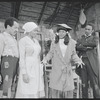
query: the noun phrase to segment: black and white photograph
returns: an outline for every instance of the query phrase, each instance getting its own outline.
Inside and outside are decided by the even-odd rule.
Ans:
[[[90,99],[100,98],[100,1],[88,1],[80,0],[76,1],[66,0],[46,1],[22,0],[16,1],[18,0],[6,1],[1,0],[0,3],[0,98],[25,98],[29,99],[31,98],[36,99],[34,98],[43,99],[50,99],[56,98],[69,99],[69,98],[73,99],[78,98],[76,99],[81,99],[85,98]]]

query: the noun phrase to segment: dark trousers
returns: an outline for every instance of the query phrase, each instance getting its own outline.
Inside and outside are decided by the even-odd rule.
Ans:
[[[73,98],[73,90],[67,91],[63,91],[57,90],[50,88],[49,89],[49,98]]]
[[[14,80],[15,76],[17,72],[18,64],[18,58],[10,56],[3,56],[1,62],[1,73],[3,80],[3,82],[0,87],[0,90],[3,90],[3,94],[4,96],[8,96],[8,89],[12,87],[12,84]]]
[[[86,57],[82,59],[85,64],[83,67],[81,71],[82,71],[82,78],[81,76],[82,80],[82,97],[84,98],[88,98],[88,87],[89,89],[88,81],[90,81],[90,84],[93,90],[93,97],[95,98],[99,98],[100,97],[99,93],[98,82],[98,76],[96,76],[93,70],[89,61],[87,57]],[[95,66],[94,65],[94,67],[95,67]]]

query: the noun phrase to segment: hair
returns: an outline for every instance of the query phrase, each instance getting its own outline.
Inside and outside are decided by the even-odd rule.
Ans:
[[[67,45],[68,45],[69,41],[69,39],[70,39],[68,34],[66,32],[66,35],[64,37],[64,44]],[[60,29],[61,30],[65,30],[67,32],[71,31],[70,30],[70,29],[65,28],[59,25],[58,24],[57,31],[58,33]],[[55,39],[55,40],[56,45],[59,41],[59,35],[56,34]]]
[[[68,45],[69,41],[69,39],[70,39],[68,34],[67,33],[64,37],[64,44],[67,45]],[[59,41],[59,35],[56,34],[55,39],[55,40],[56,45]]]
[[[92,30],[95,30],[94,25],[92,23],[88,23],[86,26],[88,25],[92,27]]]
[[[17,19],[13,17],[9,17],[9,18],[5,20],[4,26],[6,29],[8,24],[11,28],[13,25],[15,20],[17,22],[19,21]]]

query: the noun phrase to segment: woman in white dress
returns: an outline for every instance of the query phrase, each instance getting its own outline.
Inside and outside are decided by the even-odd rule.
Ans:
[[[44,95],[44,90],[43,73],[43,67],[41,66],[40,57],[41,48],[37,39],[35,38],[38,30],[38,26],[33,22],[28,22],[23,25],[23,29],[25,30],[26,36],[21,39],[20,38],[19,45],[20,59],[19,63],[20,67],[19,72],[19,78],[17,88],[16,94],[15,98],[40,98],[44,96],[45,94]]]

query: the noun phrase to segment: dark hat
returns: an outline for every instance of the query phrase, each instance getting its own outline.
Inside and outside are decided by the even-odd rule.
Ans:
[[[72,28],[65,24],[57,24],[57,31],[62,30],[60,29],[67,31],[73,30],[72,29]]]

